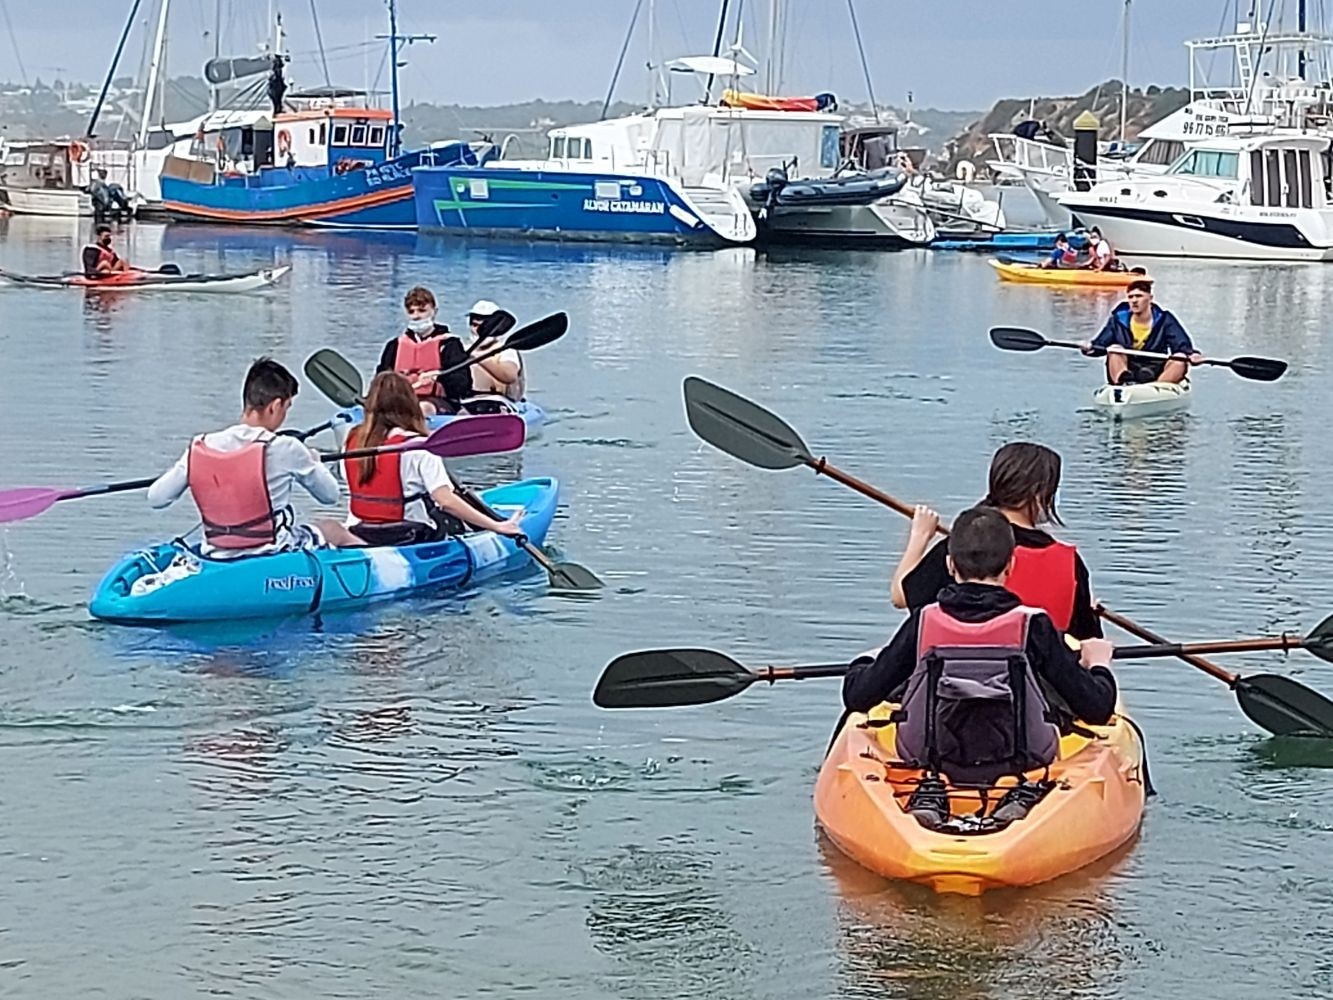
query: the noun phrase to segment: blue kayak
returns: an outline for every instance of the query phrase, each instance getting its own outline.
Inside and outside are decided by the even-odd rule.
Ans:
[[[502,400],[502,404],[510,408],[506,411],[518,414],[524,421],[530,438],[544,422],[546,415],[544,410],[537,404],[531,401],[511,402],[498,397],[485,398]],[[360,406],[354,406],[335,412],[333,430],[340,448],[344,447],[347,434],[353,426],[360,423],[364,418],[364,409]],[[467,419],[467,415],[437,415],[427,419],[428,430],[433,431],[456,419]]]
[[[317,611],[352,609],[414,593],[455,589],[515,569],[530,559],[510,538],[479,531],[439,541],[400,547],[336,548],[286,552],[221,560],[201,556],[196,547],[172,541],[127,555],[109,570],[93,594],[89,610],[94,617],[119,624],[152,625],[300,615]],[[548,532],[558,501],[558,480],[538,478],[491,488],[480,494],[503,518],[524,509],[523,529],[530,542],[540,545]]]

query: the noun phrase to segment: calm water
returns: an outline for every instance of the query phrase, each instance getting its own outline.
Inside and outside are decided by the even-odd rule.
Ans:
[[[1034,438],[1062,450],[1067,465],[1061,505],[1103,601],[1176,639],[1200,639],[1309,628],[1333,607],[1328,380],[1333,354],[1323,319],[1333,268],[1155,263],[1160,295],[1214,357],[1248,353],[1290,358],[1290,376],[1269,387],[1214,369],[1199,373],[1192,413],[1114,428],[1086,410],[1097,367],[1069,352],[1005,355],[989,347],[988,325],[1019,322],[1061,337],[1090,334],[1113,298],[999,285],[982,258],[918,254],[695,254],[139,226],[129,236],[132,259],[230,271],[290,259],[292,283],[254,297],[83,297],[79,292],[0,291],[3,484],[79,485],[154,473],[176,457],[192,433],[231,422],[248,359],[269,352],[296,367],[315,348],[333,346],[370,368],[411,283],[431,284],[451,321],[479,296],[498,300],[526,320],[562,308],[573,320],[566,339],[530,356],[533,393],[555,418],[520,457],[460,466],[476,481],[549,472],[564,484],[553,544],[607,579],[610,592],[592,603],[551,597],[535,575],[459,598],[416,601],[357,616],[290,623],[232,643],[92,624],[85,602],[100,573],[126,549],[191,527],[189,503],[155,514],[135,494],[69,503],[0,532],[0,743],[5,775],[0,812],[0,995],[18,997],[701,997],[1184,997],[1205,985],[1211,998],[1333,995],[1333,878],[1326,867],[1333,822],[1333,753],[1261,739],[1223,686],[1177,661],[1121,668],[1126,700],[1146,728],[1158,790],[1137,844],[1102,866],[1030,892],[945,900],[869,877],[820,840],[809,795],[839,705],[837,684],[777,685],[708,708],[619,714],[595,710],[588,696],[602,666],[618,652],[657,645],[712,645],[754,662],[825,662],[882,641],[897,624],[886,583],[907,526],[899,516],[805,472],[762,473],[699,444],[682,418],[681,377],[701,373],[773,406],[833,461],[905,499],[931,501],[951,515],[979,498],[990,453],[1007,439]],[[71,267],[81,233],[63,222],[0,221],[0,267],[36,272]],[[1333,691],[1333,675],[1309,657],[1230,659],[1236,670],[1286,672]],[[320,423],[330,408],[307,386],[293,410],[297,427]]]

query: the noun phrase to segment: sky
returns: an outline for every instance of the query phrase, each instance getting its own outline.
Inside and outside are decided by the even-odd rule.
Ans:
[[[615,97],[640,104],[648,99],[649,9],[656,60],[710,51],[720,3],[716,0],[398,0],[399,31],[435,34],[437,42],[411,46],[402,75],[404,99],[479,105],[604,97],[637,2],[642,5]],[[918,106],[965,110],[988,108],[997,98],[1080,93],[1120,72],[1122,0],[854,0],[874,91],[879,102],[901,106],[910,90]],[[346,86],[387,85],[383,44],[372,39],[388,30],[385,0],[226,0],[222,36],[224,54],[252,55],[274,5],[282,13],[297,86],[324,83],[311,12],[316,7],[331,79]],[[105,73],[133,0],[0,0],[0,79],[65,77],[95,83]],[[850,101],[865,101],[867,90],[847,5],[843,0],[784,0],[788,15],[783,93],[798,94],[830,90]],[[1130,84],[1185,85],[1189,75],[1184,41],[1234,27],[1236,2],[1248,9],[1250,0],[1132,0]],[[199,75],[202,62],[211,53],[215,0],[170,0],[168,73]],[[731,0],[731,10],[743,9],[742,45],[762,59],[767,46],[769,0]],[[141,66],[160,0],[143,0],[121,64],[121,74],[134,75]],[[1260,0],[1265,6],[1290,7],[1293,22],[1296,0]],[[687,81],[677,81],[674,97],[691,100]]]

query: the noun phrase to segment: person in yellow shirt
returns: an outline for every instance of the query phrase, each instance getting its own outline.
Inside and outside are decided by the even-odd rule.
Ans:
[[[1188,334],[1175,316],[1153,303],[1153,283],[1145,277],[1130,282],[1127,287],[1126,300],[1115,307],[1100,333],[1082,349],[1090,356],[1105,355],[1108,383],[1115,385],[1155,382],[1179,383],[1187,377],[1190,364],[1200,363],[1204,358],[1195,348]],[[1172,355],[1169,359],[1143,358],[1125,354],[1124,350],[1144,351]]]

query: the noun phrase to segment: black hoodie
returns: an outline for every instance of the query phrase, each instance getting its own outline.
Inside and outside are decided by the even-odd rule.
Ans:
[[[1078,719],[1091,724],[1104,724],[1113,716],[1118,692],[1113,674],[1106,666],[1084,667],[1045,613],[1033,614],[1028,624],[1026,650],[1028,661],[1041,685],[1062,699],[1069,711]],[[847,710],[864,712],[898,695],[917,665],[917,644],[920,608],[913,613],[873,661],[864,658],[854,662],[843,681],[843,699]],[[957,583],[939,592],[940,609],[958,620],[971,623],[988,621],[1021,604],[1018,597],[1002,587],[976,583]]]

